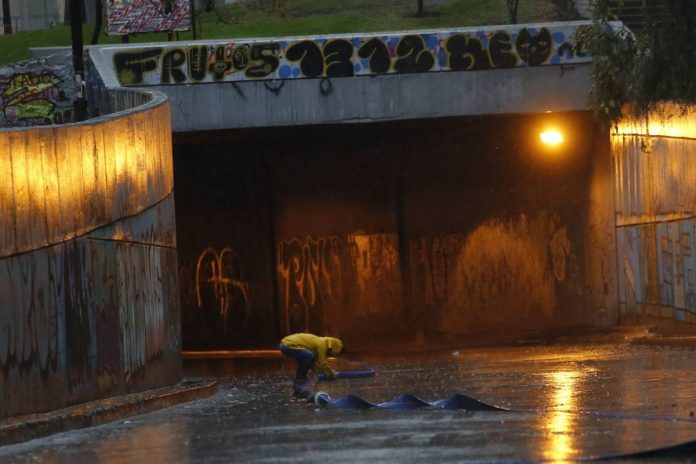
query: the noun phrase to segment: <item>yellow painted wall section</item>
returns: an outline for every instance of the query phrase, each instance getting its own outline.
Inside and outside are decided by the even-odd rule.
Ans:
[[[84,234],[103,225],[138,213],[169,195],[173,189],[173,176],[170,111],[168,102],[158,106],[120,118],[110,118],[91,123],[4,130],[0,131],[0,207],[0,257],[7,256],[62,242]]]
[[[696,324],[696,162],[696,107],[685,108],[666,103],[643,119],[623,121],[612,136],[612,151],[616,205],[619,308],[624,322],[640,321],[646,318],[657,320],[669,330],[680,330]]]

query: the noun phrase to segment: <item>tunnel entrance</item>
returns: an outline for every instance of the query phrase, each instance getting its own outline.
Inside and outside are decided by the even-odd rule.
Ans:
[[[589,113],[438,118],[374,123],[250,129],[175,134],[174,146],[177,235],[184,349],[273,347],[284,333],[299,331],[330,333],[350,340],[389,339],[420,334],[478,339],[516,337],[523,333],[611,325],[616,319],[613,246],[613,209],[608,135],[599,133]],[[539,132],[549,122],[564,129],[565,143],[552,150],[540,144]]]

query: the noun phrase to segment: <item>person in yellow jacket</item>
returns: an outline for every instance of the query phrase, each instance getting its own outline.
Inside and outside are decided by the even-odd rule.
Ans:
[[[307,382],[307,373],[311,369],[318,373],[325,374],[328,378],[332,378],[335,374],[328,364],[328,359],[329,355],[339,355],[343,350],[343,343],[340,339],[332,337],[322,337],[307,333],[297,333],[284,337],[281,341],[279,348],[282,354],[296,360],[298,364],[295,379],[293,385],[295,395],[299,395],[301,390]]]

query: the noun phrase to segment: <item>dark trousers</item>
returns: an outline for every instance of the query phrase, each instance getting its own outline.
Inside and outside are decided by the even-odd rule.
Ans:
[[[286,356],[294,359],[298,362],[295,381],[307,381],[307,374],[309,370],[315,362],[315,355],[310,350],[304,349],[296,349],[290,348],[281,343],[279,349]]]
[[[279,349],[284,355],[294,359],[298,362],[294,383],[293,381],[293,396],[302,397],[306,396],[308,379],[307,378],[307,374],[309,370],[315,362],[315,355],[310,350],[304,349],[296,349],[290,348],[281,343]]]

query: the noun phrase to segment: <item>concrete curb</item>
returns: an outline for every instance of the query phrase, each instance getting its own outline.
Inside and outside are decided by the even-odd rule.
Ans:
[[[640,345],[646,345],[689,348],[696,348],[696,336],[646,336],[644,337],[639,337],[631,340],[631,344]]]
[[[109,422],[208,397],[216,393],[218,386],[217,379],[185,379],[173,386],[93,401],[49,412],[16,416],[0,421],[0,446],[22,442],[56,433],[99,425]]]

